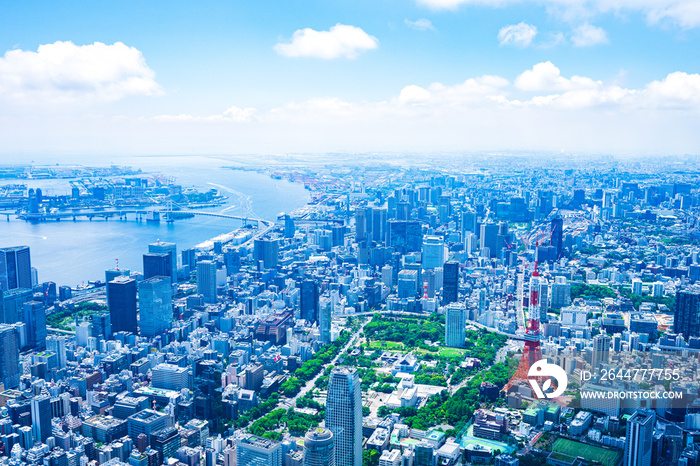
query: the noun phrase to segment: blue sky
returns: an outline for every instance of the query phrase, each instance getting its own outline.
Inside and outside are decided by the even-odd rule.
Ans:
[[[81,154],[275,153],[341,151],[471,151],[530,150],[632,154],[643,153],[697,153],[700,149],[697,127],[700,102],[700,4],[698,0],[325,0],[317,1],[129,2],[3,2],[0,6],[0,135],[4,142],[0,152],[3,161],[34,153]]]

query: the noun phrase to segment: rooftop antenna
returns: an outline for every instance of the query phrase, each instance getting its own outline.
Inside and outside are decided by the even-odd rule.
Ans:
[[[119,262],[118,258],[115,258],[116,266],[116,270],[119,270]]]

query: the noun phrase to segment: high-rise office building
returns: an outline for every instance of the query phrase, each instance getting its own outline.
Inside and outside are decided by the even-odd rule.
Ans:
[[[0,324],[0,381],[4,386],[5,389],[10,389],[18,387],[20,377],[19,350],[19,338],[16,327],[4,324]]]
[[[421,248],[423,235],[420,222],[412,220],[410,221],[395,220],[387,222],[387,245],[394,248],[402,254],[419,251]]]
[[[188,368],[165,363],[162,363],[155,366],[152,370],[152,386],[156,388],[179,391],[185,388],[192,388],[191,374]]]
[[[594,372],[600,364],[607,364],[609,361],[609,355],[611,339],[609,335],[604,333],[593,336],[592,343],[592,352],[591,365]]]
[[[140,309],[139,314],[139,324],[140,334],[145,336],[152,337],[160,334],[169,329],[173,321],[172,298],[172,289],[170,277],[154,277],[142,281],[138,283]]]
[[[107,284],[109,295],[108,304],[110,313],[111,329],[112,333],[124,331],[136,334],[138,332],[137,323],[137,285],[134,279],[124,276],[119,276]]]
[[[676,294],[674,320],[674,329],[675,333],[682,334],[687,341],[691,337],[700,337],[700,291],[696,287],[683,290],[679,290]]]
[[[177,283],[177,248],[175,243],[165,242],[156,242],[158,243],[149,244],[148,249],[149,253],[164,253],[170,255],[170,269],[169,273],[163,275],[171,276],[172,283]],[[144,278],[150,278],[149,276]],[[144,273],[145,276],[145,270]]]
[[[281,466],[283,459],[282,447],[280,443],[275,441],[252,435],[249,435],[236,439],[236,464],[240,466]]]
[[[208,260],[202,260],[197,262],[197,290],[204,298],[205,302],[210,303],[215,303],[217,299],[216,273],[217,271],[216,262]]]
[[[445,345],[451,347],[464,347],[466,338],[466,309],[464,304],[456,302],[453,302],[447,306],[445,310],[446,314],[445,337]]]
[[[331,343],[331,332],[332,312],[331,299],[327,297],[321,297],[319,300],[319,329],[322,343],[327,344]]]
[[[32,432],[35,442],[45,442],[47,438],[52,435],[51,410],[51,399],[49,395],[37,395],[31,401]]]
[[[499,225],[495,223],[483,223],[481,225],[479,241],[480,239],[480,246],[483,251],[487,247],[489,252],[489,257],[493,258],[498,256],[498,247]]]
[[[147,279],[158,276],[164,276],[171,277],[172,269],[172,257],[171,253],[152,253],[143,254],[143,259],[144,279]]]
[[[192,271],[196,265],[196,249],[191,248],[181,250],[181,258],[182,266],[189,266]]]
[[[361,207],[357,207],[355,211],[354,217],[355,221],[355,240],[358,241],[367,240],[367,228],[366,221],[365,208]]]
[[[45,307],[42,303],[35,301],[30,301],[23,304],[23,312],[24,316],[23,321],[27,326],[27,339],[29,347],[35,349],[44,349],[46,345],[47,330],[46,323],[46,311]]]
[[[559,309],[571,305],[571,297],[570,293],[571,285],[567,282],[567,278],[562,276],[556,276],[554,282],[551,287],[551,298],[550,300],[551,308],[555,309]]]
[[[334,440],[332,432],[328,429],[324,428],[312,428],[306,434],[304,440],[304,466],[335,466],[335,455]]]
[[[332,431],[335,442],[335,464],[339,466],[362,466],[362,399],[359,375],[356,368],[340,366],[332,369],[327,394],[325,420],[326,427]]]
[[[181,446],[181,440],[178,429],[174,427],[168,427],[151,435],[151,447],[158,452],[160,464],[162,464],[168,459],[176,457],[177,451]]]
[[[653,441],[653,434],[655,422],[655,412],[652,410],[637,410],[627,422],[627,430],[625,443],[624,466],[651,466],[651,462]]]
[[[124,269],[114,268],[112,269],[107,269],[105,272],[105,283],[109,283],[119,276],[130,276],[130,269]],[[107,295],[107,299],[109,299],[108,293],[108,289],[106,289]]]
[[[258,263],[262,262],[263,268],[268,269],[276,268],[278,261],[279,242],[275,239],[264,239],[254,239],[253,259]]]
[[[32,289],[18,288],[16,289],[4,291],[0,288],[0,322],[5,323],[12,324],[22,320],[23,318],[23,304],[34,299]]]
[[[477,233],[476,226],[477,216],[476,212],[470,211],[466,211],[461,213],[461,229],[463,240],[468,232]]]
[[[68,338],[64,335],[49,335],[46,339],[46,346],[47,350],[52,352],[56,354],[56,357],[58,368],[65,368],[67,361],[67,348]]]
[[[443,289],[442,298],[445,305],[458,301],[459,279],[459,262],[455,261],[447,261],[443,267]]]
[[[0,248],[0,289],[4,291],[20,288],[32,289],[32,283],[30,250],[28,246],[19,246],[17,247]]]
[[[300,318],[304,319],[311,323],[318,321],[319,307],[319,292],[317,283],[312,279],[305,279],[301,281],[300,290]]]
[[[557,216],[551,220],[551,231],[550,244],[555,248],[556,252],[556,257],[557,259],[561,257],[563,249],[563,219],[559,216]]]
[[[150,409],[144,409],[133,414],[127,417],[127,427],[129,437],[136,443],[140,434],[145,434],[149,440],[153,433],[158,432],[168,427],[169,423],[169,415]]]
[[[424,269],[433,269],[438,267],[442,267],[445,261],[446,251],[445,243],[443,238],[438,236],[425,236],[423,240],[422,251],[422,265]]]
[[[378,242],[384,242],[386,237],[387,219],[387,210],[383,208],[374,208],[372,211],[372,240]]]
[[[112,333],[111,314],[107,312],[95,314],[92,315],[91,333],[89,336],[99,339],[103,339],[108,340],[112,338]]]
[[[399,272],[397,278],[397,289],[399,298],[415,298],[418,292],[418,284],[419,278],[417,270],[405,269]]]

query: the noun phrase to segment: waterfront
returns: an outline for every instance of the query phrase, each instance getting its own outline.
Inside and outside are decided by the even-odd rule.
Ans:
[[[130,220],[87,220],[33,223],[13,219],[7,223],[4,218],[0,222],[0,246],[28,245],[31,249],[32,265],[37,268],[40,282],[53,281],[60,285],[76,286],[89,280],[104,280],[104,270],[115,266],[115,259],[119,258],[119,267],[142,272],[142,256],[147,250],[147,244],[158,241],[176,242],[179,251],[240,227],[242,221],[208,217],[197,217],[190,219],[178,220],[172,224]],[[280,212],[293,210],[305,204],[309,198],[309,193],[302,185],[271,178],[265,174],[220,168],[234,164],[220,158],[196,157],[132,157],[121,159],[116,163],[140,168],[146,173],[158,173],[174,177],[184,187],[194,186],[204,191],[214,187],[229,197],[225,205],[205,210],[233,215],[255,216],[274,221]],[[30,187],[40,187],[48,194],[64,195],[71,191],[67,180],[2,180],[0,184],[21,182]],[[80,164],[88,165],[90,161],[78,160]],[[113,161],[101,162],[107,164]]]

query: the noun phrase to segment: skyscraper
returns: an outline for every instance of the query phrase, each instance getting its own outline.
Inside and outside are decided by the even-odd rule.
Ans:
[[[356,368],[341,366],[332,369],[329,382],[326,405],[325,422],[326,428],[330,429],[335,440],[335,464],[339,466],[362,466],[362,399],[359,375]]]
[[[438,267],[442,267],[445,261],[445,246],[443,238],[438,236],[425,236],[423,240],[422,251],[423,256],[422,259],[422,265],[424,269],[433,269]]]
[[[202,260],[197,262],[197,287],[198,291],[204,298],[205,302],[210,303],[215,303],[217,299],[216,272],[216,263],[209,260]]]
[[[372,211],[372,240],[377,242],[381,242],[385,241],[386,234],[387,218],[387,210],[383,208],[374,208]]]
[[[47,350],[56,353],[57,364],[59,368],[65,368],[67,361],[67,354],[66,347],[68,340],[67,336],[61,335],[49,335],[46,339],[46,346]]]
[[[24,322],[27,326],[27,339],[29,347],[35,349],[42,349],[46,347],[46,338],[47,334],[46,321],[46,313],[44,305],[42,303],[35,301],[29,301],[23,305]]]
[[[19,337],[15,328],[9,325],[0,324],[0,381],[6,389],[16,388],[19,384],[20,371],[19,358]]]
[[[236,439],[236,464],[240,466],[281,466],[283,457],[281,443],[253,435],[249,435]]]
[[[498,257],[498,240],[499,226],[494,223],[482,223],[480,231],[480,245],[482,249],[488,248],[489,253],[489,257]]]
[[[700,290],[693,288],[694,289],[679,290],[676,294],[674,320],[674,331],[679,334],[683,334],[686,341],[691,337],[696,337],[700,336]]]
[[[113,268],[105,270],[105,283],[109,283],[119,276],[130,276],[130,269],[125,269]],[[106,288],[107,295],[107,299],[109,299],[108,290]]]
[[[635,412],[627,423],[627,431],[625,445],[624,466],[651,466],[651,462],[653,441],[653,434],[655,422],[655,411],[643,409]]]
[[[592,344],[592,354],[591,365],[594,372],[600,364],[605,364],[609,362],[609,358],[610,344],[611,340],[608,334],[602,333],[604,334],[599,334],[593,337]]]
[[[305,455],[304,462],[304,466],[335,466],[335,457],[334,440],[332,432],[325,428],[312,428],[306,434],[304,440],[304,449]]]
[[[443,267],[443,304],[446,305],[458,301],[459,277],[459,262],[455,261],[447,261]]]
[[[109,306],[112,333],[123,331],[130,332],[136,334],[138,330],[137,327],[137,286],[135,280],[125,276],[119,276],[107,284],[109,292],[108,306]]]
[[[31,402],[32,431],[35,442],[40,442],[44,443],[48,437],[52,436],[51,409],[51,399],[49,395],[40,395],[33,398]]]
[[[387,222],[387,246],[393,247],[399,252],[403,254],[420,250],[422,243],[422,231],[420,222],[412,220],[408,221],[394,220]]]
[[[466,336],[466,311],[465,304],[454,302],[446,306],[445,345],[451,347],[464,347]]]
[[[276,268],[278,260],[279,242],[274,239],[262,239],[255,239],[254,244],[253,257],[257,264],[262,261],[264,269]]]
[[[556,259],[560,258],[562,253],[563,247],[563,219],[559,216],[557,216],[551,220],[551,233],[550,244],[555,248],[556,252]]]
[[[0,248],[0,288],[4,291],[20,288],[32,289],[30,250],[28,246],[16,246],[18,247]]]
[[[177,283],[177,248],[175,243],[165,242],[156,242],[158,243],[149,244],[148,249],[149,253],[160,253],[169,254],[170,258],[170,272],[164,275],[171,277],[172,283]],[[144,278],[150,278],[149,276]],[[145,276],[145,270],[144,273]]]
[[[318,321],[319,293],[318,286],[313,279],[305,279],[301,281],[300,292],[300,318],[307,320],[309,322],[314,322]]]
[[[172,270],[172,257],[171,253],[148,253],[143,255],[143,259],[144,279],[147,279],[158,276],[164,276],[171,277],[171,281],[173,280],[171,276]]]
[[[319,327],[322,344],[327,344],[331,343],[331,330],[332,312],[331,299],[327,297],[321,297],[319,300]]]
[[[139,314],[139,326],[141,335],[151,337],[160,334],[169,329],[173,321],[172,300],[172,289],[169,277],[154,277],[142,281],[138,284],[140,313]]]

